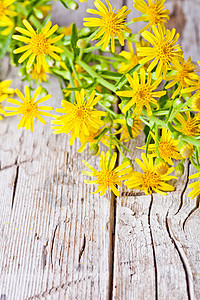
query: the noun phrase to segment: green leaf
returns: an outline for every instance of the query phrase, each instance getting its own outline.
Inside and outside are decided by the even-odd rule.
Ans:
[[[70,44],[71,48],[74,54],[74,59],[76,58],[79,52],[79,50],[77,46],[78,37],[78,33],[77,28],[75,22],[74,24],[73,22],[72,27],[71,41]]]
[[[12,31],[3,42],[1,45],[2,47],[0,53],[0,59],[5,55],[11,42],[13,31]]]
[[[70,9],[69,8],[63,0],[59,0],[63,5],[66,9]]]

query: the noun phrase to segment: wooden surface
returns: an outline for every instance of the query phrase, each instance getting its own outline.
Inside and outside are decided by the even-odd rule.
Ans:
[[[82,159],[85,159],[97,167],[98,161],[88,155],[86,150],[82,155],[76,153],[80,145],[77,141],[73,147],[69,147],[69,138],[65,135],[56,136],[51,133],[50,124],[43,126],[36,124],[33,134],[24,130],[16,130],[18,119],[9,117],[0,122],[0,292],[0,300],[49,299],[89,300],[104,299],[126,300],[139,299],[200,299],[200,222],[199,199],[188,199],[187,176],[195,170],[186,162],[186,173],[176,185],[176,191],[165,197],[159,195],[145,196],[141,193],[130,193],[123,189],[121,197],[114,199],[108,194],[101,198],[91,193],[95,187],[83,184],[84,177],[80,174],[83,168]],[[180,25],[182,32],[181,39],[186,56],[190,53],[194,61],[199,59],[199,27],[200,1],[166,1],[170,8],[176,7],[172,15],[172,21]],[[17,76],[16,70],[10,70],[5,59],[1,68],[1,79],[13,77],[13,86],[22,89],[22,84]],[[51,103],[59,107],[62,97],[57,80],[51,80],[51,84],[46,86],[52,95]],[[82,5],[80,10],[69,14],[67,18],[68,25],[72,20],[77,19],[80,25],[86,6],[90,8],[92,0]],[[61,11],[59,3],[55,3],[54,21],[65,25],[65,17]],[[140,152],[134,148],[143,144],[142,138],[128,144],[132,150],[131,159],[138,157]],[[113,1],[118,8],[123,1]],[[127,1],[131,8],[133,1]]]

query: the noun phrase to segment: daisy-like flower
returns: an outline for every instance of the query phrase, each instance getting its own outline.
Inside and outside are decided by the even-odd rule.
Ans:
[[[178,140],[176,140],[172,139],[171,134],[172,133],[165,128],[164,129],[163,127],[160,141],[158,141],[158,149],[160,157],[167,163],[171,165],[173,165],[174,164],[172,160],[173,159],[179,160],[183,158],[182,157],[179,152],[178,147]],[[148,149],[149,153],[151,153],[150,156],[155,157],[157,157],[157,155],[155,151],[155,144],[149,144]],[[155,141],[155,135],[151,133],[152,136]],[[141,149],[145,150],[145,147],[147,146],[144,146],[139,149]]]
[[[15,29],[26,36],[18,35],[13,35],[13,38],[19,41],[23,42],[28,45],[20,47],[14,50],[14,54],[25,52],[17,62],[21,63],[29,57],[27,64],[27,68],[30,69],[36,58],[37,72],[40,72],[42,65],[45,72],[48,72],[48,65],[45,58],[48,55],[54,59],[60,61],[61,59],[55,52],[62,53],[64,50],[54,45],[53,44],[60,40],[63,36],[62,34],[53,38],[49,38],[57,29],[59,25],[55,25],[51,28],[52,23],[49,21],[46,25],[41,31],[42,32],[35,31],[31,25],[27,20],[22,20],[23,23],[26,29],[19,27]]]
[[[48,116],[53,117],[55,116],[45,111],[48,111],[53,110],[53,107],[45,106],[39,106],[37,105],[51,98],[51,95],[47,95],[37,100],[38,97],[41,92],[42,88],[40,87],[37,88],[33,96],[34,97],[31,97],[29,87],[25,85],[25,96],[17,89],[15,89],[15,92],[19,98],[20,98],[21,102],[18,100],[9,98],[8,97],[7,102],[14,104],[15,104],[19,107],[15,107],[11,106],[5,107],[5,110],[11,111],[6,113],[6,116],[10,116],[19,115],[21,118],[17,128],[19,129],[24,126],[27,130],[31,129],[31,132],[33,132],[33,123],[34,119],[37,120],[37,119],[44,124],[46,124],[46,123],[42,116]]]
[[[108,0],[106,0],[108,7],[108,8],[99,0],[95,0],[94,4],[98,10],[99,11],[92,9],[87,9],[87,12],[92,14],[96,14],[100,16],[100,18],[84,18],[85,23],[84,21],[83,25],[85,26],[92,27],[99,27],[100,31],[97,34],[93,40],[101,37],[101,40],[95,45],[98,46],[103,45],[101,49],[105,50],[111,39],[111,48],[112,52],[115,52],[115,36],[117,36],[121,45],[124,46],[124,38],[123,31],[125,31],[129,33],[131,33],[131,29],[130,29],[125,25],[125,21],[126,17],[130,12],[131,10],[127,11],[127,7],[123,6],[120,10],[115,12],[115,9],[113,10],[111,5]]]
[[[52,126],[53,132],[54,134],[67,133],[65,134],[71,133],[70,145],[73,145],[75,138],[79,138],[83,145],[87,139],[87,136],[89,136],[90,132],[97,132],[104,123],[101,119],[101,117],[106,115],[105,112],[94,109],[94,106],[97,104],[101,97],[100,95],[95,98],[95,89],[91,94],[87,101],[86,101],[84,96],[85,92],[83,88],[80,93],[76,91],[75,93],[76,101],[74,104],[64,100],[62,100],[61,104],[63,108],[55,110],[60,113],[64,113],[64,116],[59,116],[51,122],[56,126]]]
[[[110,152],[108,151],[105,155],[103,151],[102,150],[100,157],[100,166],[101,170],[95,170],[89,163],[84,160],[83,161],[84,165],[91,171],[84,171],[82,172],[84,175],[96,177],[96,179],[91,181],[89,180],[84,180],[85,183],[90,184],[98,184],[98,188],[97,189],[94,193],[99,193],[100,191],[100,196],[106,193],[107,189],[112,190],[115,195],[119,197],[120,193],[116,187],[116,185],[120,186],[121,188],[122,184],[122,181],[128,178],[129,178],[132,167],[130,167],[130,163],[131,162],[127,161],[116,168],[114,168],[115,166],[116,161],[117,157],[117,153],[114,152],[111,159],[109,164],[109,162]]]
[[[146,63],[153,60],[146,71],[151,72],[156,65],[155,77],[158,78],[163,74],[164,79],[171,62],[173,66],[175,61],[182,62],[183,60],[183,52],[180,47],[177,43],[179,36],[178,32],[175,36],[176,31],[174,27],[171,31],[167,29],[166,33],[159,24],[157,28],[154,24],[152,28],[154,34],[147,31],[143,31],[142,35],[153,47],[140,47],[136,50],[138,50],[138,55],[144,57],[138,62],[141,64]]]
[[[166,94],[166,91],[158,91],[156,92],[154,91],[162,81],[162,77],[159,77],[152,85],[151,82],[151,73],[148,73],[147,82],[146,80],[146,76],[144,68],[140,68],[140,80],[137,72],[134,72],[132,78],[128,73],[126,76],[132,90],[120,91],[116,92],[118,96],[126,97],[130,97],[132,98],[125,106],[121,111],[125,114],[134,104],[135,106],[133,116],[140,115],[142,110],[144,106],[148,109],[147,110],[148,115],[152,115],[152,111],[150,106],[150,102],[151,103],[155,105],[159,108],[157,102],[154,98],[154,97],[158,98]]]
[[[189,198],[190,196],[192,200],[193,199],[199,195],[200,195],[200,172],[197,173],[190,176],[189,175],[189,179],[199,178],[198,179],[198,181],[192,183],[187,187],[192,188],[194,189],[188,194]]]
[[[18,13],[14,11],[14,7],[11,5],[17,0],[0,0],[0,27],[6,27],[5,29],[1,31],[1,35],[7,35],[10,33],[14,26],[14,22],[12,18],[16,16],[17,14]]]
[[[174,61],[173,66],[171,69],[175,71],[175,74],[166,76],[166,80],[168,81],[173,80],[164,87],[167,89],[168,89],[176,85],[177,84],[178,85],[172,96],[172,99],[174,99],[179,92],[185,87],[188,87],[188,85],[186,81],[188,79],[193,79],[198,78],[197,74],[196,73],[197,71],[195,65],[191,63],[191,57],[189,57],[187,61],[185,60],[181,63]]]
[[[134,18],[133,21],[136,22],[141,21],[148,22],[148,24],[142,29],[138,32],[140,33],[152,27],[152,25],[156,25],[160,24],[164,29],[164,23],[166,23],[169,18],[168,14],[171,13],[167,10],[165,5],[164,4],[165,0],[147,0],[148,3],[144,3],[146,2],[142,0],[134,0],[134,2],[133,7],[137,9],[139,11],[143,13],[141,17]]]
[[[182,133],[182,134],[193,137],[200,135],[200,113],[194,115],[196,116],[192,117],[189,111],[186,111],[185,114],[179,114],[181,113],[176,114],[175,118],[177,119],[180,124],[177,125],[176,129]]]
[[[31,78],[34,80],[39,80],[40,84],[42,82],[46,82],[49,77],[45,71],[44,72],[43,65],[41,68],[39,73],[37,70],[37,66],[36,63],[33,67],[33,68],[30,73],[31,74]],[[50,73],[50,71],[48,68],[48,73]]]
[[[164,195],[166,195],[167,190],[168,191],[174,191],[175,188],[171,185],[166,183],[165,181],[168,181],[172,179],[177,179],[177,177],[173,176],[168,176],[174,169],[173,167],[169,168],[169,170],[164,175],[160,174],[157,173],[156,168],[156,167],[153,162],[153,158],[151,156],[148,160],[143,152],[141,155],[142,157],[143,162],[139,159],[135,159],[136,163],[139,165],[143,172],[143,173],[137,171],[133,171],[131,174],[130,178],[126,181],[125,182],[125,186],[126,184],[128,188],[135,189],[144,190],[145,194],[150,194],[154,191],[159,194]]]
[[[117,123],[122,125],[122,127],[120,129],[115,132],[115,134],[117,134],[121,133],[121,136],[120,141],[128,142],[131,138],[128,131],[126,123],[126,120],[122,119],[117,119],[113,121],[115,122],[113,123]],[[140,132],[143,128],[141,120],[137,117],[136,117],[134,118],[133,119],[133,126],[131,128],[133,138],[136,138],[142,132]]]

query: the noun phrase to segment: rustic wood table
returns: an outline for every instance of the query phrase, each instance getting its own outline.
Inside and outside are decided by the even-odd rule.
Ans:
[[[176,183],[176,191],[165,197],[159,195],[145,196],[141,193],[122,191],[122,197],[112,198],[108,193],[101,198],[96,194],[92,196],[93,187],[83,183],[84,177],[81,173],[83,168],[82,159],[86,160],[93,165],[98,166],[98,160],[88,155],[86,150],[83,154],[76,154],[80,144],[76,141],[73,147],[69,147],[69,138],[65,135],[52,135],[49,122],[46,126],[35,125],[34,133],[16,129],[18,121],[13,117],[0,121],[0,277],[0,300],[47,299],[91,300],[103,299],[135,300],[142,299],[200,299],[200,220],[199,197],[192,200],[188,198],[188,175],[194,171],[187,161],[185,175]],[[199,45],[200,37],[200,0],[167,0],[167,5],[171,11],[171,20],[168,27],[175,26],[181,34],[181,41],[186,59],[190,54],[194,62],[200,59]],[[80,5],[79,11],[66,13],[60,3],[55,3],[53,18],[60,25],[68,25],[75,20],[81,26],[86,7],[90,7],[93,1],[89,1]],[[17,72],[8,66],[8,60],[3,60],[1,68],[1,79],[12,78],[14,88],[23,89],[23,84],[17,76]],[[59,108],[62,97],[58,82],[51,78],[51,83],[46,86],[52,95],[52,103]],[[129,144],[132,150],[131,160],[140,155],[140,151],[135,148],[144,144],[141,138]],[[118,8],[123,4],[122,0],[112,0]],[[133,27],[134,33],[143,24],[137,24]],[[132,0],[127,0],[128,6],[132,8]],[[139,14],[134,12],[131,17]]]

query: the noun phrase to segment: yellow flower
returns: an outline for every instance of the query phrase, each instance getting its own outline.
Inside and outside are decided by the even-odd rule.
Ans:
[[[136,158],[135,160],[138,165],[139,165],[143,172],[143,173],[137,171],[133,171],[130,178],[125,182],[125,185],[129,188],[144,190],[145,194],[150,194],[154,191],[159,194],[163,195],[167,195],[166,194],[165,192],[174,190],[174,187],[164,182],[175,178],[176,179],[178,177],[172,176],[168,176],[174,169],[173,167],[169,168],[168,172],[166,174],[162,175],[163,174],[158,174],[156,170],[156,166],[154,166],[152,157],[149,158],[149,161],[146,157],[144,153],[141,154],[143,162],[142,164],[142,161]]]
[[[87,2],[89,0],[80,0],[81,4],[83,2]]]
[[[84,144],[87,137],[90,133],[88,132],[96,132],[100,127],[104,125],[104,123],[101,119],[101,117],[106,115],[106,113],[92,108],[97,104],[101,97],[100,95],[95,98],[95,91],[93,91],[87,101],[84,98],[85,92],[83,88],[80,93],[76,91],[75,94],[76,100],[75,105],[69,102],[64,100],[63,99],[61,103],[63,108],[55,110],[60,113],[64,113],[66,115],[58,116],[55,121],[54,119],[51,124],[57,125],[52,127],[54,130],[53,134],[67,133],[65,134],[71,133],[70,145],[73,145],[75,138],[79,138],[82,144]]]
[[[177,119],[180,124],[177,125],[176,129],[185,135],[193,137],[200,135],[200,115],[199,113],[192,117],[191,116],[189,111],[186,111],[184,116],[183,112],[181,115],[180,113],[176,114],[175,118]]]
[[[136,65],[138,64],[140,59],[137,55],[137,51],[136,53],[134,53],[132,45],[132,43],[128,41],[128,44],[129,52],[123,50],[119,55],[120,55],[126,59],[128,61],[126,62],[122,62],[118,70],[119,73],[126,73]]]
[[[200,93],[198,92],[194,94],[190,100],[190,102],[189,106],[195,111],[196,111],[200,112]]]
[[[13,35],[13,38],[20,41],[28,45],[26,45],[14,50],[14,54],[25,52],[17,62],[21,63],[29,57],[27,64],[28,70],[32,65],[36,59],[38,73],[40,72],[42,65],[45,72],[48,72],[48,65],[45,58],[48,55],[57,60],[61,60],[61,58],[54,52],[61,53],[65,51],[59,47],[52,45],[62,38],[63,34],[53,38],[49,38],[57,29],[59,25],[55,25],[51,28],[52,23],[49,21],[43,29],[38,34],[38,29],[36,32],[27,20],[22,20],[23,23],[26,29],[21,28],[16,26],[16,30],[29,37],[25,37],[20,35]]]
[[[153,98],[156,97],[160,97],[166,94],[166,91],[160,91],[156,92],[154,91],[162,81],[162,79],[160,76],[151,86],[151,73],[148,73],[148,77],[146,82],[146,76],[144,68],[140,68],[140,80],[137,72],[133,72],[133,78],[128,74],[126,75],[127,79],[129,82],[132,90],[121,91],[117,92],[118,97],[119,96],[126,97],[130,97],[132,98],[125,106],[121,111],[125,114],[134,104],[135,106],[133,116],[140,115],[144,105],[147,109],[148,116],[152,114],[152,109],[151,111],[150,103],[154,104],[159,108],[157,101]]]
[[[122,186],[122,181],[128,178],[129,178],[131,170],[132,172],[132,167],[127,167],[130,165],[129,161],[126,162],[115,168],[114,169],[117,157],[117,154],[114,152],[109,163],[110,152],[108,151],[105,155],[103,151],[102,150],[100,157],[100,166],[101,170],[95,170],[89,163],[84,160],[83,161],[83,162],[87,168],[91,170],[90,172],[88,171],[84,171],[82,172],[84,175],[97,177],[96,178],[96,179],[91,181],[87,180],[84,181],[85,183],[90,184],[98,184],[98,188],[97,189],[94,193],[96,193],[100,192],[100,196],[106,193],[107,189],[112,190],[115,195],[119,197],[120,193],[116,187],[116,185]]]
[[[190,176],[189,175],[189,179],[199,178],[198,179],[198,181],[192,183],[187,187],[192,188],[194,189],[187,195],[190,197],[192,198],[190,199],[194,199],[195,197],[200,195],[200,180],[199,175],[200,177],[200,172],[197,173]]]
[[[117,119],[113,121],[115,122],[113,123],[117,123],[122,125],[122,129],[121,127],[117,132],[116,130],[115,134],[123,133],[121,135],[120,141],[128,142],[131,138],[128,131],[126,123],[126,120],[122,119]],[[137,117],[133,118],[133,126],[131,128],[133,138],[136,138],[139,134],[140,136],[140,132],[143,128],[141,120]]]
[[[160,24],[164,29],[164,23],[166,23],[169,18],[168,14],[171,13],[167,10],[165,5],[163,5],[165,1],[166,0],[148,0],[148,4],[144,3],[146,2],[142,0],[134,0],[133,3],[134,1],[133,7],[143,13],[141,17],[134,18],[133,21],[136,22],[141,21],[148,22],[148,24],[142,29],[138,32],[140,33],[147,29],[153,25],[157,25]]]
[[[171,69],[175,71],[176,71],[176,73],[172,75],[168,75],[166,76],[166,80],[168,81],[173,80],[164,87],[167,89],[168,89],[177,84],[178,85],[172,96],[172,98],[173,100],[183,87],[188,87],[188,85],[186,81],[188,79],[194,79],[198,77],[196,74],[196,67],[191,62],[191,57],[189,57],[187,61],[185,60],[181,63],[174,61],[173,66]]]
[[[13,89],[9,87],[12,82],[12,80],[3,80],[5,81],[0,81],[0,103],[5,100],[11,95],[14,94],[14,89]]]
[[[47,110],[48,111],[53,110],[53,107],[45,106],[38,106],[38,104],[43,102],[51,98],[51,95],[47,95],[37,100],[38,97],[41,92],[42,88],[40,87],[37,88],[32,98],[28,86],[25,86],[25,96],[17,89],[15,89],[15,92],[22,102],[18,100],[13,99],[9,98],[8,97],[7,102],[18,105],[18,107],[8,106],[10,107],[5,107],[6,110],[11,111],[11,112],[6,113],[6,116],[12,116],[17,115],[22,116],[17,128],[19,129],[24,126],[27,130],[31,129],[31,132],[33,132],[33,119],[37,119],[44,124],[46,124],[45,120],[41,117],[44,116],[49,116],[54,117],[53,115],[45,111]]]
[[[12,82],[12,80],[5,80],[0,82],[0,103],[5,100],[10,96],[13,94],[14,94],[14,89],[10,88],[9,87]],[[1,103],[0,105],[0,114],[5,115],[5,111],[3,109]],[[0,115],[0,120],[2,120],[2,116]]]
[[[10,33],[14,26],[14,22],[12,18],[16,16],[17,14],[13,9],[12,4],[17,0],[0,0],[0,27],[8,27],[1,31],[2,36],[3,35],[7,35]]]
[[[4,118],[1,116],[5,114],[5,112],[0,104],[0,120],[1,120]]]
[[[49,77],[46,73],[43,68],[43,65],[41,68],[40,72],[37,71],[37,66],[38,65],[34,64],[33,68],[30,73],[31,74],[31,78],[34,80],[39,80],[40,84],[42,82],[46,82]],[[48,73],[50,73],[50,70],[48,70]]]
[[[171,165],[173,165],[174,164],[172,160],[172,159],[176,159],[177,160],[182,159],[182,157],[179,152],[178,147],[178,140],[176,140],[172,139],[171,134],[172,133],[165,128],[164,129],[163,127],[160,141],[158,141],[158,149],[160,157],[166,162]],[[148,151],[152,154],[149,154],[153,157],[157,157],[157,155],[155,151],[155,144],[149,144],[148,149]],[[155,141],[155,135],[151,133],[152,136]],[[146,146],[139,148],[144,150]]]
[[[115,36],[117,36],[121,45],[124,46],[124,39],[123,30],[127,32],[131,33],[131,29],[130,29],[126,26],[125,25],[125,20],[126,16],[130,13],[131,10],[126,11],[128,7],[124,6],[120,9],[121,10],[115,12],[115,9],[113,10],[111,5],[108,0],[106,0],[108,7],[108,8],[99,0],[95,0],[94,4],[98,10],[99,11],[92,9],[87,9],[87,12],[92,14],[96,14],[100,16],[100,18],[84,18],[85,23],[84,21],[83,25],[85,26],[92,27],[98,27],[101,29],[100,30],[97,34],[93,40],[101,37],[101,40],[95,46],[99,46],[103,44],[102,49],[105,50],[111,39],[111,48],[112,52],[115,52]]]
[[[159,78],[163,73],[164,79],[171,62],[173,66],[174,61],[182,61],[184,60],[182,56],[183,52],[181,50],[180,45],[176,44],[179,37],[179,33],[175,35],[176,30],[173,27],[172,31],[168,30],[165,33],[159,24],[157,28],[154,24],[152,27],[154,35],[148,31],[144,31],[142,34],[143,37],[152,44],[152,47],[141,47],[137,48],[139,56],[145,56],[138,62],[141,64],[146,63],[153,60],[146,71],[151,72],[157,64],[155,75],[156,78]]]

